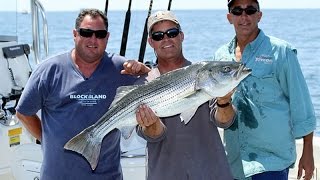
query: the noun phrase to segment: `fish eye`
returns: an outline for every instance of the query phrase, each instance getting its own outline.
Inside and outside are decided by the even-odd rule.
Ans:
[[[224,66],[222,70],[224,73],[227,73],[231,71],[231,70],[230,66]]]

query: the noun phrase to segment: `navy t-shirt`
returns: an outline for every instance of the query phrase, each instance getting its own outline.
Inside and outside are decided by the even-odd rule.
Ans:
[[[84,129],[93,124],[105,113],[113,100],[116,93],[116,89],[120,86],[129,85],[133,84],[136,79],[135,77],[120,74],[125,58],[114,54],[105,53],[103,59],[94,72],[89,78],[85,78],[75,66],[71,58],[71,51],[47,59],[40,64],[32,74],[24,90],[16,110],[25,115],[31,115],[36,114],[41,108],[42,134],[42,146],[44,157],[41,172],[41,179],[49,180],[70,179],[84,180],[105,179],[122,179],[122,174],[120,162],[120,130],[114,130],[105,137],[102,144],[98,165],[96,169],[92,171],[90,165],[82,155],[72,151],[66,150],[63,148],[66,142]]]

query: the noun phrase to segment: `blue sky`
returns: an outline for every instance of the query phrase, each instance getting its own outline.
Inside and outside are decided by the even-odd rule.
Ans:
[[[77,11],[82,8],[92,7],[95,8],[104,9],[105,0],[40,0],[47,11]],[[264,0],[260,0],[261,8],[270,9],[277,9],[306,8],[320,8],[320,0]],[[189,0],[172,0],[171,10],[186,9],[226,9],[226,0],[195,0],[197,1]],[[17,6],[19,11],[24,10],[29,10],[30,5],[29,0],[0,0],[1,5],[0,7],[0,11],[9,10],[15,10]],[[109,10],[127,10],[129,0],[109,0]],[[150,0],[132,0],[132,10],[146,10],[149,6]],[[166,9],[168,5],[169,0],[153,0],[153,9]],[[16,5],[16,1],[20,3]],[[4,7],[4,4],[9,5]]]

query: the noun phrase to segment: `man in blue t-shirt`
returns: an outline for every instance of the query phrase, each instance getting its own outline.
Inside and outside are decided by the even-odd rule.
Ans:
[[[106,112],[112,101],[116,93],[116,89],[120,86],[133,84],[136,78],[132,76],[119,74],[123,68],[123,64],[126,60],[125,58],[117,55],[105,52],[109,36],[107,17],[100,11],[96,9],[84,9],[78,15],[73,32],[75,48],[69,51],[50,58],[42,62],[32,74],[23,92],[17,108],[17,116],[34,137],[41,141],[42,148],[44,156],[40,175],[40,179],[49,180],[60,180],[64,179],[85,180],[119,180],[123,179],[120,161],[120,134],[119,130],[114,130],[105,137],[102,143],[98,165],[95,170],[91,170],[90,166],[86,159],[79,154],[64,149],[65,143],[84,129],[93,124]],[[41,108],[41,119],[36,114]]]

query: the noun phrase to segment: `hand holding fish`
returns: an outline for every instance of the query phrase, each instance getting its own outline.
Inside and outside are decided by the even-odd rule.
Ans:
[[[156,137],[163,133],[164,130],[164,126],[159,117],[156,116],[156,115],[151,108],[144,104],[142,105],[140,105],[136,112],[136,118],[138,123],[142,128],[145,134],[151,137]]]
[[[231,102],[232,100],[232,98],[231,98],[236,89],[235,87],[234,89],[222,97],[217,97],[216,100],[216,104],[218,108],[216,110],[214,114],[215,118],[214,119],[218,122],[225,125],[229,124],[233,121],[235,113],[235,109],[232,104]]]
[[[134,60],[129,60],[123,64],[124,69],[122,71],[121,69],[121,74],[135,75],[136,76],[145,74],[149,72],[150,70],[151,69],[142,63],[138,61]]]
[[[222,97],[217,97],[217,102],[220,104],[225,104],[229,102],[231,103],[231,98],[236,89],[233,89],[233,90],[229,92],[229,93]]]

